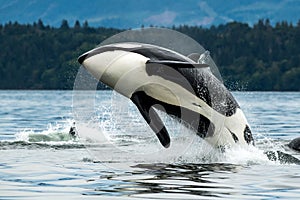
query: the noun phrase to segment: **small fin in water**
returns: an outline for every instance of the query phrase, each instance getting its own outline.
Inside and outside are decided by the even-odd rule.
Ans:
[[[293,139],[288,145],[288,147],[296,151],[300,152],[300,137]]]

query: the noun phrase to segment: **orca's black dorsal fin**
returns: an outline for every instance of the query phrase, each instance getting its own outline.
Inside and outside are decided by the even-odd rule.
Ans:
[[[170,145],[170,137],[167,130],[162,121],[157,113],[154,109],[153,105],[154,104],[149,101],[149,98],[145,92],[139,91],[141,92],[136,92],[132,95],[131,99],[134,104],[135,104],[142,115],[148,124],[151,128],[156,134],[161,144],[167,149]]]
[[[187,57],[194,61],[194,62],[198,63],[199,59],[201,55],[198,53],[192,53],[187,56]]]
[[[161,60],[149,60],[148,59],[147,64],[157,64],[169,66],[173,68],[205,68],[210,66],[206,64],[195,63],[192,63],[180,61]]]

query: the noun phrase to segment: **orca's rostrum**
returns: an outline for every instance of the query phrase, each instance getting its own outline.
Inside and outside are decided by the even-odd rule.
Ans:
[[[229,146],[236,143],[241,144],[253,144],[253,138],[247,121],[243,113],[238,104],[232,95],[225,87],[211,72],[208,65],[200,61],[203,55],[190,54],[192,56],[185,56],[169,49],[153,45],[141,43],[116,43],[98,47],[80,56],[78,60],[93,76],[103,83],[130,99],[135,104],[142,115],[151,128],[156,134],[159,140],[164,147],[169,147],[170,143],[170,137],[166,128],[156,111],[160,110],[175,117],[188,127],[194,130],[201,137],[210,143],[215,146]]]

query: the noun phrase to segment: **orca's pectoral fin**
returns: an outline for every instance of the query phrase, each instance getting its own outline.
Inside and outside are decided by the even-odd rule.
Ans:
[[[196,63],[192,63],[180,61],[164,60],[149,60],[148,59],[147,64],[157,64],[169,66],[175,68],[205,68],[210,66],[207,64]]]
[[[132,95],[131,99],[138,109],[144,118],[151,128],[156,134],[161,144],[167,149],[170,145],[170,137],[167,130],[159,116],[155,110],[154,111],[153,103],[150,102],[148,96],[143,92],[137,92]]]
[[[141,115],[143,115],[145,119],[148,118],[148,120],[146,120],[151,128],[156,134],[161,144],[166,148],[168,148],[170,145],[170,138],[167,130],[159,116],[152,106],[151,108],[150,106],[149,112],[143,112],[145,113]]]

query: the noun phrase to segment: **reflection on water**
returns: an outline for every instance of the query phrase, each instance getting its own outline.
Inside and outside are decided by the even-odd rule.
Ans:
[[[94,192],[84,193],[87,195],[111,195],[116,196],[131,195],[135,196],[136,195],[140,196],[159,193],[160,195],[167,194],[195,195],[198,196],[217,197],[226,195],[230,195],[234,188],[228,185],[220,184],[219,179],[228,179],[230,174],[238,172],[245,167],[239,165],[215,163],[216,164],[196,164],[192,163],[180,164],[169,164],[159,163],[157,164],[139,164],[132,166],[133,170],[132,171],[119,174],[109,174],[100,176],[100,180],[95,180],[98,186],[96,188]],[[215,178],[208,177],[212,174],[219,175],[218,180],[214,180]],[[98,182],[104,182],[109,184],[102,184]]]
[[[262,197],[269,199],[287,197],[299,197],[300,187],[296,185],[300,178],[298,171],[297,173],[298,166],[291,165],[286,166],[274,165],[263,166],[259,165],[251,166],[228,164],[217,163],[207,164],[196,164],[192,163],[178,164],[170,164],[159,163],[155,164],[139,164],[133,165],[129,171],[102,172],[98,179],[88,180],[93,183],[94,190],[82,193],[88,196],[109,196],[134,197],[154,199],[248,199],[262,199]],[[294,170],[294,173],[289,173]]]

